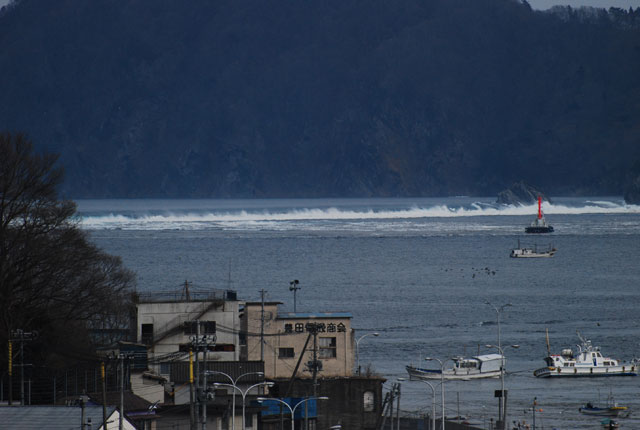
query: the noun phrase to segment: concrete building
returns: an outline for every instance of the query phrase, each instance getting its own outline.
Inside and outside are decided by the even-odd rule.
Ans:
[[[264,309],[262,302],[249,302],[245,304],[241,327],[246,336],[241,347],[241,360],[264,360],[265,376],[274,379],[291,377],[298,363],[301,363],[296,377],[311,378],[313,373],[309,371],[309,364],[314,358],[314,336],[316,344],[317,357],[322,367],[318,375],[323,378],[336,377],[348,377],[353,375],[354,359],[354,339],[351,324],[352,315],[347,312],[321,313],[281,313],[278,309],[280,302],[272,302],[264,303]],[[314,329],[318,333],[313,336]],[[261,347],[261,338],[264,340]]]
[[[237,361],[239,357],[239,315],[241,304],[237,299],[235,291],[225,290],[190,291],[186,288],[180,292],[139,294],[137,298],[137,342],[148,346],[148,367],[158,375],[169,376],[171,361],[187,361],[189,349],[196,334],[197,329],[196,321],[200,321],[200,334],[207,337],[209,344],[208,361]]]

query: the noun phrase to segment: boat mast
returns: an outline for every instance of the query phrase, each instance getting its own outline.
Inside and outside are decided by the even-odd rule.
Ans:
[[[549,339],[548,328],[546,328],[546,338],[547,352],[547,356],[550,356],[550,344]]]

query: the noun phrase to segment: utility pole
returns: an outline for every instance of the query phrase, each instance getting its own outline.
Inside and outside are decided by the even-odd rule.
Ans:
[[[203,387],[202,394],[203,398],[202,415],[202,430],[206,430],[207,408],[208,397],[207,382],[207,361],[208,343],[205,335],[205,339],[203,339],[204,348],[203,355]],[[200,333],[200,321],[198,321],[198,327],[197,332]]]
[[[119,430],[123,430],[123,426],[124,404],[124,356],[121,352],[119,355],[120,379],[120,400],[119,423]]]
[[[191,336],[191,346],[195,351],[196,355],[195,384],[195,391],[193,381],[193,356],[190,348],[190,375],[191,397],[192,421],[191,428],[194,430],[201,428],[201,430],[206,430],[207,412],[207,405],[209,397],[207,382],[207,355],[210,345],[215,345],[216,339],[215,334],[209,336],[206,332],[202,334],[201,329],[202,321],[198,320],[194,322],[196,334]],[[203,354],[202,371],[201,368],[199,355],[202,348]]]
[[[265,325],[264,310],[265,303],[264,298],[265,291],[263,288],[261,291],[261,322],[260,341],[261,361],[264,362],[264,323]]]
[[[102,389],[102,402],[103,424],[103,429],[107,429],[107,424],[106,401],[106,385],[105,364],[104,362],[105,361],[101,362],[101,367]],[[54,389],[54,394],[55,392],[55,387]]]
[[[199,426],[201,418],[201,411],[200,407],[201,395],[200,375],[199,356],[200,349],[199,328],[199,321],[196,321],[196,335],[194,340],[195,346],[195,381],[195,416],[196,420],[195,425],[196,430]]]
[[[195,418],[194,397],[194,379],[193,356],[193,351],[192,346],[189,350],[189,376],[190,398],[190,430],[195,430]]]
[[[13,373],[12,368],[13,370],[13,353],[12,342],[13,341],[9,340],[8,345],[8,365],[9,387],[9,405],[12,405],[13,397],[12,375]]]
[[[397,386],[397,405],[396,409],[397,425],[397,430],[400,430],[400,406],[401,388],[401,384],[399,381],[396,386]]]

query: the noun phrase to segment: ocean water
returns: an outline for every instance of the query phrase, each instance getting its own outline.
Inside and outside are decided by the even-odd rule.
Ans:
[[[509,392],[508,421],[532,421],[532,403],[536,398],[536,428],[579,429],[601,428],[600,418],[582,416],[577,409],[588,401],[604,403],[611,393],[621,405],[630,406],[631,416],[619,420],[625,428],[640,428],[640,377],[547,380],[533,377],[532,371],[543,366],[546,353],[545,330],[549,330],[551,349],[556,352],[579,343],[576,330],[602,348],[603,355],[628,361],[640,355],[640,206],[625,205],[621,197],[555,198],[542,208],[555,233],[543,235],[524,235],[524,227],[534,220],[538,206],[498,206],[492,198],[459,197],[435,199],[233,200],[84,200],[78,202],[82,226],[99,247],[122,258],[125,265],[137,273],[139,291],[177,290],[187,279],[195,289],[217,288],[237,290],[239,299],[259,301],[261,288],[267,291],[267,300],[282,301],[284,311],[293,311],[293,298],[288,282],[298,278],[297,311],[351,311],[358,337],[377,330],[381,336],[370,336],[359,343],[360,363],[387,378],[386,387],[406,376],[406,364],[428,365],[423,357],[449,358],[455,356],[494,352],[484,345],[497,343],[497,315],[492,305],[512,304],[500,314],[501,341],[507,358],[505,387]],[[500,386],[500,379],[445,383],[447,416],[463,415],[480,426],[497,416],[497,400],[492,396]],[[431,389],[422,382],[402,381],[401,410],[408,415],[420,415],[431,411]],[[511,259],[508,252],[518,243],[557,247],[558,253],[551,259]]]

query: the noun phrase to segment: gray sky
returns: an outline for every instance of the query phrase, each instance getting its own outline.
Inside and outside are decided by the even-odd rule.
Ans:
[[[591,6],[604,8],[615,7],[619,7],[627,9],[631,7],[635,8],[640,7],[640,0],[528,0],[531,6],[535,9],[546,9],[554,5],[569,5],[573,7],[586,6]],[[10,0],[0,0],[0,7],[8,4]]]

